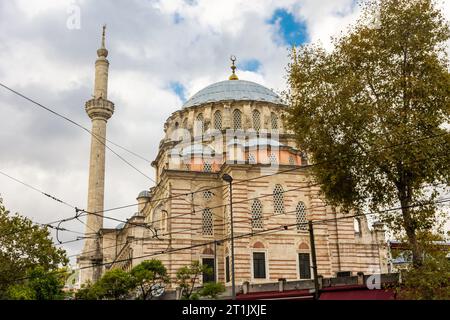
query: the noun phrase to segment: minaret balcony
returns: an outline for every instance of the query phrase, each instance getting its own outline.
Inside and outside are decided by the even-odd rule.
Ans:
[[[92,120],[96,119],[100,119],[107,120],[111,117],[114,112],[114,103],[108,100],[106,100],[100,97],[96,99],[92,99],[86,102],[85,109],[88,115]]]

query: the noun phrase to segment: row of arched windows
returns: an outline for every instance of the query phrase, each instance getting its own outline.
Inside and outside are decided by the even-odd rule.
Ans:
[[[232,123],[231,127],[235,130],[242,129],[242,112],[238,109],[234,109],[232,113]],[[261,116],[260,111],[256,110],[252,110],[252,122],[253,128],[256,132],[260,131],[262,127],[261,122]],[[214,129],[221,130],[223,129],[222,122],[222,111],[216,110],[213,115],[213,119],[212,123],[214,127]],[[196,128],[197,132],[202,133],[209,128],[205,128],[203,114],[201,113],[196,116]],[[278,130],[279,126],[279,120],[277,114],[271,112],[270,120],[271,130]],[[186,118],[183,123],[183,125],[186,129],[187,123]]]
[[[251,205],[251,209],[252,229],[263,229],[263,207],[261,202],[259,199],[255,199]],[[285,213],[284,196],[284,191],[281,185],[277,184],[274,188],[273,193],[273,203],[274,215],[281,214]],[[296,220],[297,230],[306,230],[307,228],[306,209],[305,205],[301,200],[297,204],[295,212],[296,216]]]
[[[252,230],[260,230],[264,228],[263,217],[263,207],[262,203],[259,199],[255,199],[251,205],[251,224]],[[205,208],[202,212],[202,235],[209,236],[213,236],[213,214],[211,208]],[[296,226],[297,230],[306,230],[307,228],[306,209],[305,205],[301,200],[297,204],[295,213],[296,221]],[[281,185],[276,185],[273,196],[274,204],[275,214],[280,213],[284,213],[284,202]]]

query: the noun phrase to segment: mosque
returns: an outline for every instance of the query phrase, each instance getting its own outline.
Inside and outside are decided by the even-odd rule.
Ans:
[[[95,65],[95,85],[93,98],[86,102],[85,110],[92,121],[92,130],[89,173],[86,237],[83,250],[77,260],[81,273],[81,283],[95,281],[106,271],[112,268],[120,268],[127,271],[142,261],[154,258],[163,261],[174,284],[177,270],[195,260],[212,267],[213,275],[205,274],[199,280],[199,284],[214,280],[231,287],[233,269],[237,286],[245,282],[253,284],[276,282],[281,278],[295,281],[313,278],[312,245],[307,221],[313,221],[317,273],[325,277],[334,277],[339,274],[382,273],[387,271],[387,254],[383,225],[375,222],[371,228],[365,217],[355,218],[339,209],[325,204],[320,194],[320,186],[314,183],[308,169],[310,165],[307,155],[297,148],[293,134],[285,127],[284,120],[288,107],[276,93],[260,84],[238,79],[232,58],[232,73],[229,79],[212,84],[196,93],[177,111],[171,114],[164,124],[164,135],[159,145],[159,150],[152,165],[156,172],[156,185],[139,193],[137,197],[137,212],[115,228],[103,228],[105,161],[105,142],[107,122],[114,112],[114,105],[107,96],[109,62],[105,45],[105,30],[103,30],[102,44]]]

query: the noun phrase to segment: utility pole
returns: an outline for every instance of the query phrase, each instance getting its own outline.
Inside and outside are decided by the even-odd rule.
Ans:
[[[308,223],[309,228],[310,240],[311,249],[312,265],[314,280],[314,285],[315,289],[314,294],[314,299],[317,300],[319,299],[319,286],[317,269],[316,248],[315,249],[314,233],[313,224],[311,220]]]
[[[233,179],[230,175],[226,174],[225,173],[222,177],[223,180],[229,183],[230,209],[230,220],[231,242],[231,262],[232,284],[232,300],[236,300],[235,279],[235,273],[234,254],[234,240],[233,219],[233,210],[232,203],[233,205],[232,196],[232,183]]]

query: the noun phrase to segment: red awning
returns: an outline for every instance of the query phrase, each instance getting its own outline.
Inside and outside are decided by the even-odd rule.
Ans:
[[[324,288],[321,292],[319,300],[395,300],[395,293],[393,290],[377,289],[369,289],[364,286],[344,286],[340,287]]]
[[[257,292],[245,294],[238,294],[236,298],[238,300],[283,300],[287,299],[292,300],[290,299],[297,300],[295,299],[302,300],[312,300],[313,298],[312,294],[307,290],[290,290],[282,292],[276,291]]]

